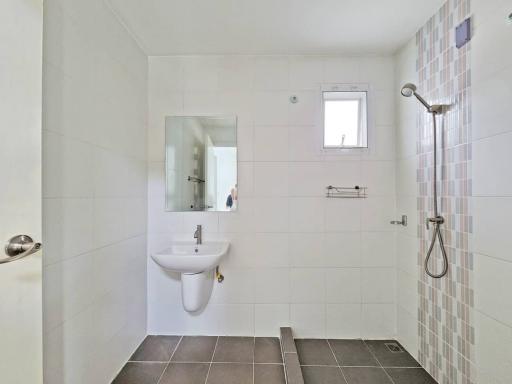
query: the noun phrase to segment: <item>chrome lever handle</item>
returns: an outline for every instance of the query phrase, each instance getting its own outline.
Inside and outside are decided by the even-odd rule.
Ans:
[[[395,221],[390,221],[390,224],[397,225],[407,226],[408,222],[407,221],[407,215],[402,215],[401,219],[400,221],[394,220]]]
[[[24,235],[19,235],[11,238],[8,242],[5,247],[5,254],[9,257],[0,259],[0,264],[11,262],[25,257],[30,255],[38,251],[42,248],[42,244],[38,242],[34,242],[30,236]]]

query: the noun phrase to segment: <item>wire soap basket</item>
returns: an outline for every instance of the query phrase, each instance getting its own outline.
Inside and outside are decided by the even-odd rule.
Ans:
[[[330,185],[326,187],[327,192],[326,193],[326,198],[367,198],[367,187],[356,186],[352,187],[337,187]]]

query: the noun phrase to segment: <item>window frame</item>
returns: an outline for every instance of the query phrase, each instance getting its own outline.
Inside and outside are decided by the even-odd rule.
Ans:
[[[322,84],[320,92],[321,114],[320,113],[321,139],[320,148],[323,153],[333,154],[340,153],[344,154],[357,152],[368,151],[370,147],[370,140],[372,123],[373,123],[371,110],[372,90],[369,84]],[[325,146],[325,104],[324,93],[329,92],[351,92],[366,93],[366,117],[361,113],[360,120],[360,124],[363,124],[363,117],[365,117],[366,123],[366,146],[350,146],[346,145],[342,146]],[[360,96],[353,99],[347,97],[347,100],[363,100]],[[362,125],[359,129],[358,136],[362,131]],[[360,102],[360,108],[362,108],[362,104]]]

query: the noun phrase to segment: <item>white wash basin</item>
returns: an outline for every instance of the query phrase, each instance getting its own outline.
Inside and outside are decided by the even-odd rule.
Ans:
[[[198,273],[210,270],[218,266],[222,258],[228,253],[230,243],[226,242],[206,242],[198,245],[194,242],[175,242],[168,248],[162,251],[153,254],[152,257],[155,262],[163,268],[172,271],[188,274]]]

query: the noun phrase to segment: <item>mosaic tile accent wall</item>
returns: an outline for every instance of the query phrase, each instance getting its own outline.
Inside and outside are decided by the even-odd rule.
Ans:
[[[471,84],[470,59],[471,42],[458,50],[455,45],[455,27],[470,15],[469,0],[448,0],[416,35],[416,41],[418,52],[417,65],[419,92],[434,104],[451,104],[450,110],[438,118],[438,186],[440,214],[444,216],[445,222],[442,231],[449,259],[449,274],[441,279],[433,279],[427,276],[423,269],[424,260],[432,235],[432,229],[428,232],[425,225],[426,218],[433,215],[432,183],[433,157],[432,116],[419,106],[418,120],[419,136],[417,147],[419,162],[417,173],[418,193],[417,205],[419,222],[418,228],[419,248],[418,260],[419,276],[418,286],[419,302],[418,314],[419,350],[419,361],[440,384],[460,384],[473,383],[474,340],[473,311],[474,302],[473,281],[473,255],[471,251],[472,220],[470,203],[471,189],[471,107],[470,88]],[[437,274],[441,269],[441,251],[436,243],[435,254],[431,261],[431,267]]]

